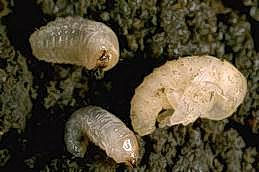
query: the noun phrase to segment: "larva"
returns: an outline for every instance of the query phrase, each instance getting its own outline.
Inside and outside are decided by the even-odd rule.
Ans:
[[[155,69],[151,74],[144,78],[144,80],[141,85],[136,88],[135,93],[131,101],[131,115],[132,125],[135,131],[141,136],[149,134],[155,130],[155,124],[157,120],[160,127],[169,126],[180,124],[186,125],[195,121],[198,117],[216,120],[220,120],[229,117],[237,108],[242,102],[246,94],[247,88],[247,82],[245,77],[231,64],[226,61],[222,61],[212,56],[193,56],[167,62],[163,65]]]
[[[128,129],[124,123],[118,118],[109,112],[99,107],[95,106],[88,106],[78,110],[72,114],[70,118],[66,124],[65,134],[64,138],[66,145],[68,151],[74,155],[78,157],[83,157],[86,151],[88,139],[97,145],[102,149],[106,151],[106,154],[114,159],[118,163],[125,163],[130,166],[134,166],[139,155],[139,146],[136,137],[132,131]]]
[[[58,18],[54,21],[50,22],[45,26],[41,27],[40,30],[36,31],[31,35],[29,40],[31,45],[33,55],[37,58],[45,61],[55,63],[59,63],[74,64],[86,67],[88,69],[101,68],[105,71],[109,70],[117,64],[119,60],[119,45],[117,37],[113,31],[109,27],[102,23],[89,20],[85,19],[81,17],[68,17],[64,18]]]

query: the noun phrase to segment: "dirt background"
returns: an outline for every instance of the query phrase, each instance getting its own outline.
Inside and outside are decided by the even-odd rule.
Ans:
[[[259,91],[258,87],[259,69],[259,0],[253,0],[205,0],[78,0],[0,0],[0,148],[0,171],[40,171],[44,172],[53,171],[150,171],[158,172],[171,171],[206,171],[252,172],[259,171]],[[153,69],[169,60],[185,56],[207,54],[226,59],[238,68],[248,80],[248,92],[244,102],[230,118],[220,121],[201,119],[186,127],[179,125],[164,129],[158,129],[152,134],[139,139],[141,146],[141,156],[136,169],[130,169],[122,164],[117,164],[95,145],[91,144],[84,158],[76,158],[66,151],[65,145],[63,140],[65,123],[72,113],[79,108],[91,104],[100,106],[117,115],[132,130],[129,117],[130,103],[134,90]],[[76,15],[103,22],[112,28],[119,38],[121,59],[116,67],[105,73],[90,72],[79,66],[52,64],[37,60],[32,54],[28,39],[35,30],[58,17],[74,16]]]

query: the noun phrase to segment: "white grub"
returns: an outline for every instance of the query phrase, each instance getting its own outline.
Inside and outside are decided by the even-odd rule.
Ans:
[[[68,17],[64,18],[58,18],[54,21],[50,22],[45,26],[42,27],[31,35],[29,40],[31,45],[33,55],[37,58],[48,62],[57,63],[75,64],[78,65],[83,66],[90,70],[92,69],[99,68],[103,69],[105,71],[109,70],[117,64],[119,60],[119,45],[117,37],[113,31],[109,27],[102,23],[89,20],[85,19],[81,17]]]
[[[140,87],[136,88],[135,93],[131,101],[131,114],[132,126],[137,133],[142,136],[152,133],[155,129],[156,120],[159,124],[159,127],[170,126],[178,124],[188,125],[188,124],[193,122],[198,118],[205,118],[215,120],[221,120],[228,117],[235,112],[238,106],[242,103],[247,91],[247,82],[245,77],[231,64],[225,60],[221,60],[211,56],[190,56],[167,62],[163,65],[155,69],[150,75],[146,76]]]
[[[112,158],[118,163],[124,163],[130,166],[135,166],[137,159],[139,155],[139,147],[136,136],[134,134],[131,130],[127,128],[125,124],[118,118],[109,112],[99,107],[95,106],[87,106],[76,111],[72,115],[66,124],[65,135],[64,139],[66,144],[67,150],[74,155],[78,157],[83,157],[87,149],[88,139],[94,143],[102,149],[105,150],[107,155]]]

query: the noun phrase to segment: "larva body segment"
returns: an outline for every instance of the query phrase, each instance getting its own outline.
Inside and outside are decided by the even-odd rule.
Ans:
[[[87,143],[87,138],[94,143],[102,149],[106,151],[107,155],[111,157],[118,163],[124,163],[134,166],[139,155],[139,148],[138,143],[136,137],[132,131],[128,129],[124,123],[118,118],[112,114],[105,110],[99,107],[93,106],[89,106],[80,109],[73,113],[66,125],[65,136],[65,141],[67,148],[67,150],[76,156],[83,157],[86,151]]]
[[[50,22],[45,26],[41,27],[40,30],[36,31],[31,35],[29,40],[31,45],[34,56],[41,60],[54,63],[59,63],[74,64],[84,66],[88,69],[101,68],[104,70],[108,70],[115,66],[118,62],[119,58],[119,45],[117,37],[113,31],[109,27],[102,23],[89,20],[79,17],[67,17],[65,18],[58,18],[54,21]]]
[[[189,57],[181,58],[179,60],[169,61],[162,66],[155,69],[151,74],[146,77],[142,83],[136,90],[131,102],[131,114],[132,126],[137,133],[143,136],[151,133],[155,128],[156,121],[158,121],[160,127],[169,126],[180,124],[186,125],[195,121],[198,117],[216,120],[220,120],[226,118],[232,114],[242,102],[246,94],[247,88],[247,83],[245,77],[232,65],[226,61],[222,61],[212,56],[193,56]]]

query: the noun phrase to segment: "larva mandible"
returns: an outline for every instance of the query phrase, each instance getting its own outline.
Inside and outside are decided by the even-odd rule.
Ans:
[[[221,120],[230,116],[242,102],[247,92],[247,83],[246,79],[233,65],[226,61],[222,61],[212,56],[192,56],[166,62],[164,65],[155,69],[151,74],[144,78],[144,80],[141,85],[136,88],[135,93],[131,101],[131,117],[133,128],[140,136],[149,134],[155,130],[155,124],[158,120],[159,127],[170,126],[182,123],[184,125],[194,122],[198,117],[216,120]]]
[[[101,149],[105,150],[107,155],[112,158],[118,163],[124,163],[130,166],[134,166],[136,162],[139,155],[139,147],[136,136],[134,134],[131,130],[127,128],[125,124],[118,118],[109,112],[99,107],[95,106],[88,106],[78,110],[72,114],[70,118],[66,124],[65,134],[64,138],[66,145],[68,151],[74,155],[78,157],[83,157],[86,151],[88,139],[100,147]]]
[[[117,37],[113,31],[109,27],[102,23],[89,20],[77,16],[77,17],[58,18],[54,21],[50,22],[45,26],[41,27],[40,30],[36,31],[31,35],[29,40],[31,45],[33,55],[37,58],[45,61],[55,63],[59,63],[74,64],[86,67],[88,69],[101,68],[105,71],[109,70],[117,64],[119,60],[119,45]]]

